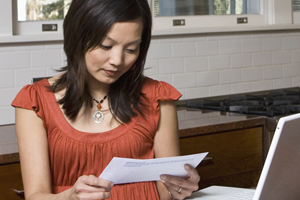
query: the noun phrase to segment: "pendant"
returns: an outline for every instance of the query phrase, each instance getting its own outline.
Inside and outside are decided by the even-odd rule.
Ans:
[[[93,116],[93,121],[98,124],[99,124],[103,121],[104,117],[103,113],[99,110],[95,112]]]

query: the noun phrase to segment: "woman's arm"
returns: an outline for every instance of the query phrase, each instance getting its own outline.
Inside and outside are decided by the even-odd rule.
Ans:
[[[154,147],[155,157],[159,158],[160,157],[179,156],[180,154],[179,143],[179,139],[178,124],[176,107],[174,101],[164,101],[159,103],[160,109],[160,118],[158,124],[157,131],[154,140]]]
[[[157,131],[154,140],[154,149],[155,157],[158,158],[163,157],[178,156],[180,155],[179,140],[178,124],[177,113],[176,107],[174,101],[165,101],[160,103],[160,119],[158,125]],[[177,199],[183,199],[188,196],[190,196],[192,192],[198,189],[198,183],[200,178],[197,172],[193,167],[186,165],[185,168],[189,175],[189,176],[184,179],[182,178],[165,175],[161,176],[164,180],[156,182],[159,194],[161,200],[168,200],[172,199],[171,195],[172,196]],[[179,188],[182,188],[180,192],[178,192]]]
[[[56,195],[52,194],[51,187],[51,179],[48,147],[47,134],[42,121],[36,114],[34,111],[20,108],[16,108],[16,129],[19,148],[22,176],[25,194],[25,199],[36,200],[42,200],[55,199],[59,200],[88,198],[86,199],[104,199],[109,197],[110,195],[109,191],[112,186],[110,182],[102,180],[94,176],[84,176],[80,177],[72,188]]]
[[[50,166],[48,152],[47,134],[42,121],[36,114],[34,111],[20,108],[15,108],[16,122],[16,130],[18,142],[20,159],[25,196],[26,199],[31,199],[37,192],[51,193],[51,185]]]
[[[178,125],[177,118],[177,114],[176,107],[173,101],[164,101],[160,103],[160,117],[156,134],[154,140],[154,149],[155,157],[157,158],[175,156],[180,156],[179,141]],[[157,181],[156,183],[159,195],[161,200],[170,199],[169,192],[161,181]]]

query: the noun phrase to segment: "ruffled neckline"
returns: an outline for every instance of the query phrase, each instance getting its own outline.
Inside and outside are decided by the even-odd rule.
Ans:
[[[55,127],[55,129],[59,129],[66,135],[73,139],[77,140],[81,142],[107,142],[109,141],[117,138],[129,131],[136,123],[140,115],[133,117],[129,123],[123,123],[120,125],[108,131],[91,133],[92,132],[86,132],[78,130],[71,125],[65,117],[57,102],[57,101],[53,92],[49,91],[48,90],[49,97],[48,102],[50,111],[53,112],[54,120],[56,121],[57,127]],[[43,79],[40,83],[45,86],[50,86],[50,84],[48,80],[47,79]],[[46,90],[48,89],[44,87]]]

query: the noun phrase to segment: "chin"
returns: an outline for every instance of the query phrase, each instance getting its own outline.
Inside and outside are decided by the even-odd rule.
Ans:
[[[109,85],[114,83],[119,79],[117,78],[108,78],[102,81],[98,81],[104,83],[105,84],[109,84]]]

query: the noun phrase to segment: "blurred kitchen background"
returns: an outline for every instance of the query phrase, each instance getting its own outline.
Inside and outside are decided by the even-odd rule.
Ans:
[[[189,31],[185,33],[180,29],[179,34],[166,34],[154,34],[150,47],[145,68],[145,75],[158,80],[165,81],[171,84],[183,94],[181,100],[268,90],[300,86],[300,29],[298,25],[298,28],[281,28],[257,30],[221,31],[213,32],[198,31],[193,32]],[[66,58],[64,54],[62,38],[37,41],[34,39],[22,40],[27,37],[1,35],[1,28],[0,31],[0,154],[5,154],[18,152],[17,143],[14,130],[14,115],[14,109],[10,105],[18,91],[26,84],[30,84],[33,77],[41,77],[52,76],[56,74],[55,70],[66,65]],[[176,10],[162,11],[162,2],[171,2],[165,0],[161,1],[155,0],[152,5],[156,6],[154,16],[177,15],[175,16],[204,14],[223,15],[240,15],[245,14],[245,0],[186,1],[183,7],[179,6],[183,1],[179,0]],[[26,21],[50,19],[62,19],[70,1],[43,0],[29,1],[24,2],[19,21]],[[298,12],[300,0],[293,1],[293,13]],[[193,2],[195,7],[187,6],[187,2]],[[41,5],[44,5],[43,12],[41,12]],[[257,6],[252,6],[255,13]],[[286,0],[280,2],[287,2]]]

